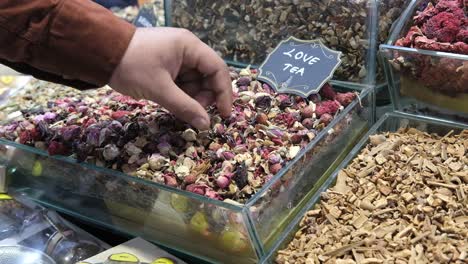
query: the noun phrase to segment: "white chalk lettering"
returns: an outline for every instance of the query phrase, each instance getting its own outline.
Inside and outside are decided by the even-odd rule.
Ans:
[[[282,54],[289,56],[289,57],[293,57],[292,54],[295,50],[296,49],[293,49],[287,52],[285,52]]]

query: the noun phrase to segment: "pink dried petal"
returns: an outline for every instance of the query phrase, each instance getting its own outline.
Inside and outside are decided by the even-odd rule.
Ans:
[[[276,164],[274,164],[269,167],[270,173],[272,173],[274,175],[278,173],[282,168],[282,165],[278,163]]]
[[[114,119],[119,119],[125,116],[127,116],[132,113],[129,111],[119,110],[114,112],[113,112],[111,116]]]

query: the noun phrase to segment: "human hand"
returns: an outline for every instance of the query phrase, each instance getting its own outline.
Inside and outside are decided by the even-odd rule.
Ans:
[[[178,118],[201,130],[209,129],[210,119],[204,107],[215,103],[221,115],[225,117],[230,116],[232,105],[232,91],[229,71],[223,60],[210,48],[190,32],[184,29],[170,28],[138,28],[135,33],[124,56],[112,75],[109,86],[120,93],[128,95],[138,99],[147,99],[155,102],[167,109]]]

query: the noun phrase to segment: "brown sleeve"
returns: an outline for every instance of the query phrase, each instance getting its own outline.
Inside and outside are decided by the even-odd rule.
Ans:
[[[88,0],[1,0],[0,5],[0,60],[6,64],[16,69],[46,80],[64,83],[76,83],[88,88],[93,85],[97,87],[107,84],[115,67],[117,66],[126,50],[135,30],[134,26],[116,17],[108,10]]]

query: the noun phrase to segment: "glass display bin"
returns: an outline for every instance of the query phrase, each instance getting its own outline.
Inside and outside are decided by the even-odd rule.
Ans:
[[[296,217],[290,223],[283,234],[284,234],[276,243],[270,253],[263,258],[260,263],[275,263],[277,256],[279,250],[285,249],[294,238],[300,227],[299,225],[305,214],[316,207],[320,202],[323,193],[335,185],[339,172],[350,164],[370,142],[370,136],[380,133],[391,132],[395,132],[402,128],[414,128],[430,134],[434,133],[440,136],[446,135],[449,133],[457,134],[464,130],[468,129],[468,125],[465,125],[450,121],[446,121],[428,117],[423,117],[405,113],[387,113],[371,128],[355,146],[343,161],[329,177],[326,176],[319,179],[314,187],[314,193],[311,198]]]
[[[265,254],[270,251],[277,238],[282,235],[290,220],[295,217],[312,195],[311,191],[320,177],[331,172],[368,128],[373,116],[373,93],[370,89],[359,90],[359,86],[349,88],[333,85],[337,90],[360,92],[358,98],[337,115],[329,125],[320,132],[301,152],[244,204],[228,200],[220,201],[132,176],[113,170],[77,162],[72,157],[50,156],[45,151],[2,139],[0,149],[0,163],[7,166],[9,187],[13,189],[20,189],[38,202],[58,210],[105,227],[128,234],[142,237],[161,245],[200,259],[213,262],[234,263],[255,263]]]
[[[375,79],[375,61],[377,44],[386,40],[388,32],[393,22],[397,19],[408,0],[381,1],[367,0],[298,1],[288,0],[262,1],[218,1],[184,0],[182,1],[166,1],[166,14],[170,15],[167,25],[186,28],[192,31],[203,41],[215,49],[228,63],[244,67],[249,64],[253,66],[259,66],[279,42],[291,36],[301,39],[319,39],[329,48],[343,52],[341,66],[335,73],[333,80],[364,84],[373,84]],[[382,70],[378,70],[378,79],[383,80]]]
[[[436,116],[461,122],[468,122],[468,55],[455,52],[446,52],[459,45],[468,47],[468,43],[460,41],[455,45],[445,44],[426,39],[414,29],[415,21],[419,21],[418,14],[427,7],[429,1],[413,1],[404,13],[392,32],[390,37],[386,44],[380,46],[381,61],[383,62],[390,91],[395,110],[406,111],[421,115]],[[410,32],[415,32],[414,41],[419,43],[410,46],[419,45],[420,49],[398,45]],[[438,49],[438,51],[429,49]]]

